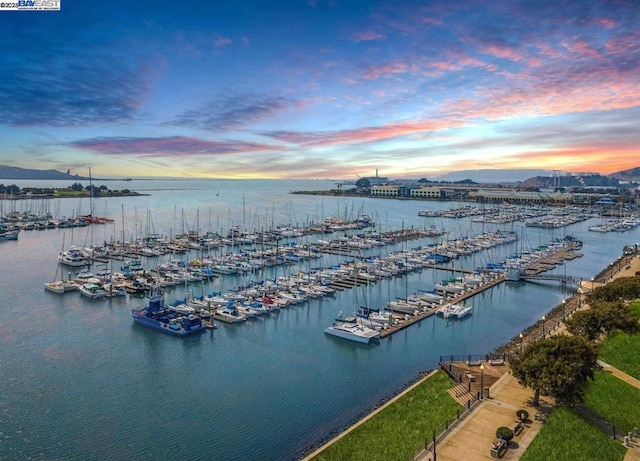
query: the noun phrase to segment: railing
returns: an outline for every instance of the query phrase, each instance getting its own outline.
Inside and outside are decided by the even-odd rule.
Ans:
[[[471,414],[473,410],[480,402],[476,397],[471,397],[467,403],[463,411],[458,410],[455,418],[450,421],[448,420],[442,425],[433,429],[431,439],[425,437],[425,442],[424,446],[416,450],[412,460],[415,460],[422,457],[423,452],[431,452],[435,453],[437,444],[447,436],[449,432],[459,425],[465,418]]]
[[[493,352],[488,354],[473,354],[461,355],[463,354],[455,355],[441,355],[439,358],[439,364],[450,362],[467,362],[471,364],[475,363],[479,364],[484,361],[494,360],[499,359],[506,359],[505,354],[497,352]]]

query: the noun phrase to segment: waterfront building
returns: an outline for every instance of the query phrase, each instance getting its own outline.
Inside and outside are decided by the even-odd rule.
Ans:
[[[478,190],[469,192],[469,198],[478,201],[491,201],[489,202],[505,201],[511,203],[538,203],[561,204],[572,203],[572,197],[570,193],[552,192],[518,191],[511,189],[505,189],[501,190],[495,189],[480,189]]]
[[[410,194],[411,197],[421,198],[440,199],[445,199],[449,196],[451,191],[443,188],[431,186],[421,186],[423,187],[415,188],[411,189]]]

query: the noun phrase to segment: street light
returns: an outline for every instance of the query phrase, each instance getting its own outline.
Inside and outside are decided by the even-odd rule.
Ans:
[[[480,382],[481,386],[480,392],[481,390],[481,399],[485,398],[484,397],[484,393],[483,376],[484,365],[483,362],[480,366],[481,374],[481,378]]]
[[[545,324],[546,316],[543,315],[542,318],[542,336],[544,339],[545,335]]]
[[[591,292],[593,292],[594,288],[594,277],[592,277],[591,280]]]
[[[523,339],[524,337],[522,333],[519,334],[520,344],[520,351],[522,354],[523,348]]]
[[[566,301],[564,298],[562,301],[562,316],[563,320],[565,316],[565,305]]]

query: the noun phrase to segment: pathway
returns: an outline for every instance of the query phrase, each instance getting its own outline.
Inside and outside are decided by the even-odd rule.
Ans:
[[[521,457],[540,430],[553,405],[553,400],[540,396],[540,405],[537,409],[531,406],[530,401],[533,395],[531,390],[522,387],[509,371],[491,387],[491,398],[485,400],[441,441],[437,444],[436,455],[438,461],[479,460],[492,460],[490,451],[491,445],[496,440],[495,431],[500,426],[513,427],[516,418],[515,413],[520,407],[530,412],[530,420],[522,432],[512,440],[507,451],[501,459],[516,460]],[[636,256],[625,266],[618,264],[617,271],[611,279],[632,276],[640,269],[640,257]],[[605,363],[599,362],[604,369],[631,385],[640,389],[640,381]],[[640,438],[630,442],[624,461],[640,461]],[[416,457],[416,461],[431,461],[435,458],[433,452],[424,451]],[[557,334],[566,331],[563,324],[556,329],[548,333]]]

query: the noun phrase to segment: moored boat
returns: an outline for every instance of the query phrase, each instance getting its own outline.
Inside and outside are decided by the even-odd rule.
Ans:
[[[327,334],[352,341],[367,344],[380,338],[380,332],[363,325],[357,323],[341,322],[336,322],[331,326],[328,327],[323,331]]]
[[[106,291],[99,285],[95,283],[87,283],[79,286],[79,290],[82,295],[88,297],[92,299],[100,299],[106,297]]]
[[[470,314],[472,310],[472,306],[465,306],[461,304],[448,304],[443,306],[436,311],[436,313],[442,315],[444,319],[453,318],[460,319]]]
[[[195,314],[181,314],[164,306],[164,297],[162,291],[159,287],[155,287],[151,292],[148,306],[141,309],[131,311],[134,322],[147,327],[169,334],[176,336],[184,336],[205,330],[201,317]]]
[[[69,280],[58,280],[51,282],[45,282],[44,285],[45,290],[49,291],[54,293],[61,294],[72,291],[75,291],[79,289],[79,285],[75,281]]]

